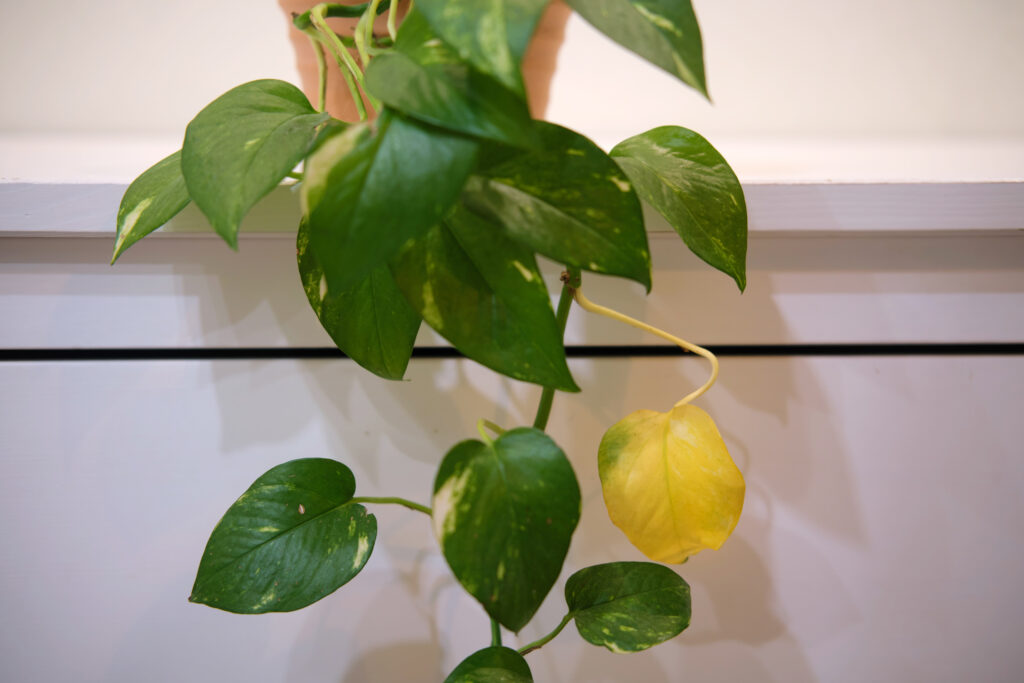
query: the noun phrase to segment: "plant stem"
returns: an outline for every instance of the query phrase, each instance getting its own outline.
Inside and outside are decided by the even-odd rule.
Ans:
[[[326,105],[327,73],[326,60],[321,42],[314,36],[307,33],[309,39],[317,60],[319,84],[318,91],[318,99],[317,112],[323,112]]]
[[[357,64],[340,39],[327,25],[324,16],[324,9],[326,5],[320,4],[311,10],[310,18],[320,35],[323,43],[329,48],[337,61],[351,93],[361,121],[366,121],[367,115],[360,88],[363,84],[363,75]]]
[[[496,619],[492,618],[490,619],[491,625],[491,636],[492,634],[491,643],[492,647],[500,647],[502,644],[502,638],[500,629],[500,625]]]
[[[388,33],[392,41],[396,40],[397,34],[397,7],[399,3],[397,1],[391,3],[388,9],[387,26]]]
[[[576,302],[586,310],[632,326],[660,337],[678,345],[683,349],[702,356],[711,363],[711,374],[705,384],[676,403],[675,407],[683,406],[705,393],[716,381],[719,371],[719,364],[717,358],[709,350],[670,334],[660,329],[632,318],[616,311],[592,302],[584,296],[581,290],[577,288],[574,295]]]
[[[575,290],[581,285],[581,275],[578,268],[569,268],[562,275],[563,288],[559,300],[556,316],[556,321],[561,334],[564,335],[565,329]],[[533,424],[535,429],[544,430],[550,417],[555,391],[554,387],[544,387]]]
[[[286,174],[286,177],[300,181],[304,179],[304,174],[292,171]]]
[[[373,497],[363,496],[353,498],[348,502],[353,503],[397,504],[425,514],[429,516],[433,514],[431,508],[408,500],[400,497]]]
[[[569,611],[563,618],[556,628],[551,632],[545,636],[519,649],[518,653],[523,656],[541,647],[546,644],[558,635],[573,618],[573,613]]]

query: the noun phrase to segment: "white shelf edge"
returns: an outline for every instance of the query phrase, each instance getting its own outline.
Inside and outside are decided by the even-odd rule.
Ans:
[[[744,183],[751,234],[839,234],[1024,232],[1024,181],[980,182],[812,183],[758,182]],[[127,184],[121,183],[48,183],[0,182],[0,236],[113,237],[118,204]],[[299,215],[297,195],[288,187],[283,185],[258,204],[243,223],[242,234],[293,236]],[[210,232],[207,222],[194,206],[189,206],[163,229],[164,233],[191,235]],[[648,226],[651,234],[672,230],[654,211],[647,209]]]

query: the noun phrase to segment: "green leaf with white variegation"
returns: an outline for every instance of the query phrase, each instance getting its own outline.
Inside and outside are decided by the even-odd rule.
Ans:
[[[403,377],[410,359],[421,318],[409,305],[396,284],[387,266],[378,266],[361,282],[339,293],[328,291],[322,269],[309,248],[309,230],[304,221],[300,225],[297,238],[298,267],[304,290],[310,304],[324,328],[342,351],[364,368],[384,378],[397,380]]]
[[[188,125],[182,149],[182,170],[190,195],[216,231],[232,248],[236,248],[239,224],[253,205],[277,186],[309,152],[317,137],[318,127],[330,118],[328,114],[316,112],[299,88],[283,81],[266,79],[249,82],[234,88],[207,105]]]
[[[596,28],[616,42],[677,77],[707,97],[701,34],[690,0],[565,0],[573,9]]]
[[[499,228],[458,206],[449,217],[422,236],[408,243],[392,262],[392,272],[405,297],[426,322],[468,357],[507,376],[567,391],[578,391],[567,366],[561,332],[555,318],[548,293],[538,270],[533,253],[505,236]]]
[[[310,246],[325,275],[329,291],[343,292],[363,281],[377,268],[384,265],[407,241],[420,235],[438,223],[454,203],[476,159],[477,145],[475,141],[385,110],[377,120],[375,129],[366,124],[354,125],[344,132],[330,138],[307,160],[301,191],[303,211],[310,228]]]
[[[461,662],[444,681],[444,683],[533,683],[533,678],[526,660],[514,650],[506,647],[494,646],[477,651]]]
[[[358,574],[370,556],[376,537],[376,520],[362,505],[350,503],[356,487],[350,468],[334,460],[311,458],[291,461],[273,468],[257,479],[228,510],[212,532],[203,555],[189,600],[231,612],[247,614],[293,611],[306,606],[328,595]]]
[[[559,447],[544,433],[534,428],[518,428],[506,432],[489,444],[471,439],[455,445],[442,460],[434,485],[432,518],[435,532],[448,564],[463,587],[480,602],[490,616],[509,629],[517,632],[530,620],[559,575],[580,513],[580,490],[571,465]]]
[[[658,210],[694,253],[711,265],[732,277],[742,292],[746,284],[746,259],[748,226],[745,199],[741,184],[725,159],[705,138],[690,130],[676,126],[663,126],[622,141],[611,151],[611,155],[625,171],[641,198]]]
[[[181,154],[179,150],[155,164],[140,175],[129,185],[120,203],[116,223],[117,233],[111,265],[130,246],[166,223],[188,205],[190,197],[181,172]]]
[[[417,7],[440,37],[456,51],[461,59],[480,71],[493,77],[507,88],[521,96],[525,95],[521,71],[521,61],[527,44],[549,0],[419,0]]]
[[[469,208],[503,227],[510,237],[531,249],[560,263],[600,273],[628,277],[650,289],[650,256],[640,202],[622,169],[594,143],[574,131],[538,120],[535,124],[542,142],[540,149],[520,150],[494,145],[486,147],[474,175],[466,184],[462,199]]]
[[[471,67],[439,38],[419,11],[412,11],[404,20],[393,51],[374,57],[365,75],[368,91],[388,106],[425,122],[462,133],[521,146],[537,145],[537,141],[528,107],[524,97],[509,90],[495,79]]]
[[[581,636],[590,643],[605,647],[614,652],[634,652],[646,649],[676,636],[689,625],[691,613],[690,589],[687,583],[672,570],[662,565],[643,562],[617,562],[584,568],[571,576],[565,585],[565,597]]]

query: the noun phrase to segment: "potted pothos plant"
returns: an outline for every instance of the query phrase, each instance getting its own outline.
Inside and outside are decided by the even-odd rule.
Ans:
[[[283,182],[298,182],[302,213],[297,232],[299,280],[313,310],[337,346],[351,359],[383,379],[402,379],[423,321],[468,358],[506,376],[544,387],[533,424],[503,427],[481,419],[477,439],[453,434],[454,447],[441,455],[429,505],[385,495],[358,496],[352,471],[334,458],[307,458],[286,462],[259,476],[217,522],[202,556],[190,601],[246,614],[297,610],[325,597],[357,576],[372,554],[378,527],[368,505],[397,504],[430,516],[440,549],[455,577],[492,619],[492,641],[463,660],[446,681],[531,681],[526,657],[573,621],[583,639],[618,652],[640,651],[678,635],[690,622],[689,587],[677,572],[661,563],[680,563],[703,548],[718,548],[734,529],[742,508],[745,484],[710,416],[691,403],[716,380],[718,364],[708,351],[591,302],[582,293],[583,272],[620,276],[650,288],[652,266],[640,200],[655,208],[698,256],[745,287],[746,211],[741,186],[723,157],[699,134],[676,125],[655,128],[622,141],[607,153],[578,132],[531,117],[521,73],[522,56],[548,0],[414,0],[400,25],[387,0],[358,4],[320,4],[293,19],[317,48],[321,66],[317,104],[286,81],[260,80],[238,86],[210,103],[188,125],[181,150],[152,166],[128,187],[118,211],[114,260],[193,201],[228,245],[236,249],[240,221],[259,200]],[[555,393],[579,391],[567,365],[562,336],[573,300],[584,309],[636,325],[708,358],[712,373],[706,384],[663,411],[637,411],[609,428],[596,461],[610,518],[652,562],[616,562],[579,569],[565,583],[566,616],[547,636],[517,649],[502,646],[502,627],[517,633],[530,620],[559,577],[580,512],[580,493],[573,466],[545,431]],[[687,0],[566,0],[573,10],[606,35],[706,95],[701,37],[693,9]],[[338,62],[359,110],[359,122],[345,123],[324,112],[327,59]],[[537,266],[536,254],[565,265],[558,306],[554,306]],[[359,18],[350,34],[337,34],[325,22],[332,15]],[[387,31],[377,36],[373,21],[385,12]]]

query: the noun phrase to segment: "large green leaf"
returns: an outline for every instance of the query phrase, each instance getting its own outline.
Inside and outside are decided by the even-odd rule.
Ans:
[[[238,228],[244,216],[255,203],[278,185],[281,181],[309,152],[317,136],[317,128],[329,118],[329,114],[316,112],[301,91],[293,85],[279,80],[265,79],[244,84],[229,91],[205,107],[188,125],[183,145],[181,166],[189,193],[214,228],[234,249],[237,245]]]
[[[566,583],[565,592],[566,600],[582,638],[593,644],[603,646],[615,652],[634,652],[646,649],[676,636],[688,626],[691,614],[690,591],[686,582],[669,568],[656,564],[641,562],[617,562],[584,568],[572,575]]]
[[[433,524],[446,560],[462,586],[480,602],[491,617],[515,632],[529,621],[558,577],[580,514],[580,492],[572,466],[555,443],[545,433],[533,428],[516,428],[506,432],[492,443],[470,440],[459,443],[444,457],[435,480],[433,500]]]
[[[565,0],[575,11],[608,37],[673,75],[707,96],[701,34],[690,0]]]
[[[323,271],[309,247],[309,230],[304,221],[300,224],[297,239],[298,268],[307,298],[322,325],[340,349],[367,370],[387,379],[402,379],[411,355],[420,321],[418,314],[411,308],[398,288],[387,266],[378,266],[362,281],[339,293],[326,291]]]
[[[554,316],[549,297],[532,253],[503,234],[499,228],[463,209],[457,208],[448,218],[421,237],[410,242],[392,262],[392,269],[399,287],[424,320],[468,357],[507,376],[567,391],[578,391],[567,366],[561,332]]]
[[[166,223],[184,208],[191,200],[181,172],[181,151],[179,150],[147,169],[129,185],[121,201],[116,220],[117,234],[111,264],[130,246]]]
[[[329,292],[343,292],[363,281],[377,268],[384,265],[405,242],[424,233],[445,215],[457,198],[476,159],[477,142],[413,120],[387,110],[378,119],[375,130],[368,125],[356,125],[328,139],[307,161],[302,191],[303,212],[309,222],[311,248],[326,277]]]
[[[525,659],[514,650],[506,647],[494,646],[477,651],[461,662],[444,681],[444,683],[532,683],[533,678]]]
[[[746,286],[747,214],[743,190],[738,179],[726,161],[708,141],[693,131],[677,126],[664,126],[645,132],[620,143],[610,152],[629,177],[640,196],[660,212],[693,252],[712,266],[731,276],[742,291]]]
[[[526,47],[549,0],[419,0],[417,7],[442,39],[455,49],[460,58],[482,72],[492,76],[507,88],[521,95],[525,93],[521,72],[521,61]]]
[[[419,11],[413,11],[405,18],[393,51],[374,58],[366,71],[366,81],[369,91],[388,106],[432,124],[475,136],[527,147],[537,142],[525,98],[508,89],[493,78],[472,68],[438,37]]]
[[[467,182],[463,200],[473,210],[502,225],[511,237],[555,261],[595,272],[628,277],[650,289],[650,257],[640,202],[622,169],[590,140],[571,130],[553,124],[537,121],[536,126],[542,141],[541,148],[534,150],[516,150],[506,147],[491,146],[482,158],[475,175]]]
[[[292,611],[306,606],[326,596],[358,574],[369,557],[376,538],[376,519],[360,505],[350,503],[356,488],[352,472],[343,464],[332,460],[311,458],[291,461],[273,468],[257,479],[228,510],[213,531],[204,552],[189,600],[232,612],[245,614]]]

